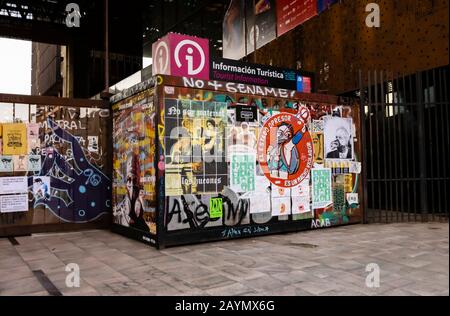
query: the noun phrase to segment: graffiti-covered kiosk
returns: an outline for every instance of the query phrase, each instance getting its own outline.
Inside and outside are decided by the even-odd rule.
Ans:
[[[113,175],[113,230],[161,248],[169,246],[206,241],[258,236],[274,233],[313,229],[360,222],[362,218],[361,198],[359,112],[358,107],[341,101],[338,97],[303,93],[291,90],[221,81],[159,75],[113,97],[113,136],[114,140]]]

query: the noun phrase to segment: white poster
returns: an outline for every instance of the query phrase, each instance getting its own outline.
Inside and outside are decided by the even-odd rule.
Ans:
[[[292,197],[295,197],[310,198],[310,178],[308,177],[297,186],[292,188],[292,194],[291,192]]]
[[[43,199],[49,199],[50,197],[50,188],[51,190],[50,181],[50,177],[34,177],[33,180],[33,194],[36,200]]]
[[[91,153],[92,152],[98,153],[99,149],[98,136],[88,136],[88,149]]]
[[[29,155],[28,166],[28,170],[33,172],[37,172],[41,170],[41,156],[39,155]]]
[[[20,195],[8,195],[0,196],[0,212],[3,213],[26,212],[28,211],[28,194],[22,194]]]
[[[311,211],[310,199],[308,198],[293,197],[292,200],[292,214],[294,215],[307,213]]]
[[[272,216],[281,216],[290,215],[291,213],[291,207],[290,198],[288,197],[286,198],[273,198],[272,201]]]
[[[359,174],[361,173],[361,169],[362,167],[361,162],[350,162],[349,172],[355,174]]]
[[[272,198],[281,198],[290,197],[290,189],[281,187],[278,187],[274,185],[272,185]]]
[[[265,213],[270,213],[271,209],[270,208],[270,181],[264,176],[256,176],[255,185],[255,192],[249,193],[250,199],[250,214]]]
[[[347,201],[350,206],[355,205],[359,205],[359,198],[358,193],[348,193],[347,196]]]
[[[27,193],[28,191],[28,178],[26,177],[4,177],[0,178],[0,194],[10,194]]]
[[[330,117],[324,117],[324,127],[325,149],[325,159],[332,159],[349,160],[353,159],[353,147],[352,124],[352,118]]]

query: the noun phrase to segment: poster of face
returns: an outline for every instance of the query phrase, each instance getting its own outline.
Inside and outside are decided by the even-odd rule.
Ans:
[[[171,196],[175,195],[209,193],[213,194],[222,192],[228,181],[228,168],[225,155],[225,134],[227,122],[227,103],[221,102],[212,102],[166,99],[165,104],[165,149],[166,163],[165,167],[166,177],[166,195]]]
[[[42,199],[46,200],[50,199],[51,195],[51,188],[50,177],[33,177],[33,194],[36,200],[40,200]]]
[[[0,172],[13,172],[13,156],[0,156]]]
[[[330,159],[353,160],[353,149],[352,124],[352,118],[331,117],[329,116],[324,118],[324,127],[325,149],[325,159]]]
[[[271,116],[265,123],[261,131],[257,146],[258,152],[258,159],[264,173],[273,184],[280,187],[289,188],[296,186],[309,176],[309,172],[313,166],[313,144],[311,136],[303,122],[293,115],[288,113],[281,113]]]
[[[247,122],[236,122],[233,124],[229,124],[227,130],[228,131],[226,140],[228,157],[229,158],[232,153],[256,153],[257,138],[258,132],[258,127],[256,123],[254,124]]]
[[[28,160],[29,160],[28,156],[24,155],[18,155],[14,156],[14,171],[21,172],[28,171]]]

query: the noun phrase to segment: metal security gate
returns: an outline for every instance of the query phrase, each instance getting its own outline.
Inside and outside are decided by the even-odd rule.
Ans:
[[[365,182],[365,223],[379,222],[385,223],[409,221],[447,221],[450,207],[450,162],[450,116],[447,85],[448,81],[448,66],[405,76],[382,72],[360,73],[360,90],[363,110],[361,114],[362,129],[364,130],[363,142],[365,166],[364,174]]]

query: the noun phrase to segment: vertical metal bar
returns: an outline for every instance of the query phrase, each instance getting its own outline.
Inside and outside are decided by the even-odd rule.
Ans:
[[[381,172],[380,163],[381,159],[380,154],[380,140],[381,134],[380,136],[379,121],[380,119],[378,98],[377,93],[378,93],[377,84],[378,80],[377,79],[377,71],[375,70],[373,76],[374,82],[373,86],[374,88],[374,92],[376,111],[376,124],[377,138],[376,136],[377,142],[377,172],[378,178],[377,176],[376,184],[378,196],[378,206],[380,214],[380,223],[382,220],[382,204],[381,191],[380,184],[382,180],[381,179]]]
[[[401,144],[408,144],[405,148],[405,155],[400,154],[401,161],[405,161],[406,166],[404,176],[405,182],[404,180],[404,185],[406,192],[410,192],[409,187],[410,189],[410,183],[411,179],[409,165],[409,148],[408,126],[407,115],[410,115],[409,102],[412,102],[407,96],[407,87],[406,83],[405,76],[402,76],[402,80],[405,100],[405,111],[402,116],[403,138],[399,140]],[[407,208],[405,203],[401,205],[405,212],[406,210],[408,215],[407,219],[408,223],[410,221],[411,205],[411,200],[410,195],[408,195],[407,202]],[[400,164],[402,167],[403,165],[401,162]]]
[[[398,174],[398,163],[397,152],[399,143],[397,141],[397,132],[398,128],[396,122],[398,114],[398,110],[400,90],[398,83],[398,79],[392,72],[392,79],[393,91],[396,91],[396,98],[393,98],[392,109],[392,130],[393,146],[390,147],[392,151],[391,161],[393,165],[393,172],[391,168],[393,183],[393,187],[395,187],[395,207],[394,202],[392,203],[395,210],[396,223],[399,221],[399,184],[400,178]],[[394,216],[392,213],[392,220]],[[395,110],[397,106],[397,111]]]
[[[447,68],[439,68],[439,89],[440,93],[439,98],[439,102],[441,109],[441,129],[442,135],[443,157],[443,175],[444,173],[443,182],[443,200],[442,219],[448,218],[448,214],[450,206],[447,192],[449,191],[448,185],[450,178],[448,162],[450,150],[449,149],[450,145],[449,134],[448,136],[449,128],[448,123],[450,120],[448,108],[449,106],[446,86],[447,82],[446,78],[447,76]]]
[[[426,149],[425,142],[426,140],[425,133],[424,103],[422,90],[423,88],[422,79],[421,77],[422,73],[416,73],[416,89],[418,100],[417,99],[418,111],[418,130],[419,162],[420,184],[421,205],[420,206],[421,218],[422,222],[425,222],[426,213],[428,204],[427,201],[427,183],[426,179],[427,175],[426,156]]]
[[[417,125],[414,116],[414,112],[418,112],[416,107],[418,107],[417,100],[417,93],[413,93],[413,86],[412,82],[413,78],[416,79],[416,75],[409,75],[409,91],[410,95],[411,119],[410,125],[411,139],[412,149],[411,153],[412,161],[412,173],[411,171],[412,176],[414,204],[413,203],[414,213],[414,221],[417,221],[418,202],[417,187],[417,171],[416,158],[417,148],[416,144],[417,140],[414,136],[417,135],[417,130],[419,129],[413,128]]]
[[[373,148],[373,124],[372,117],[373,119],[372,113],[373,105],[371,79],[370,70],[367,74],[367,91],[369,95],[368,105],[369,107],[369,128],[370,136],[369,134],[370,146],[370,165],[371,173],[369,178],[370,180],[370,188],[372,199],[372,205],[371,214],[373,214],[373,218],[375,221],[375,189],[374,191],[375,185],[374,159]],[[375,117],[376,120],[376,116]]]
[[[433,124],[432,119],[432,115],[430,85],[429,72],[428,70],[424,72],[425,76],[425,86],[421,88],[426,91],[424,96],[424,98],[426,94],[426,100],[424,100],[424,122],[426,121],[428,124],[428,131],[424,131],[428,134],[428,137],[425,137],[427,150],[428,157],[426,157],[427,161],[431,161],[433,163],[427,165],[428,169],[427,176],[427,191],[428,213],[434,212],[435,204],[436,180],[435,176],[436,162],[437,164],[436,157],[434,150],[436,150],[437,144],[433,134],[432,127]]]
[[[393,213],[388,206],[390,198],[391,192],[388,188],[392,183],[388,180],[389,176],[387,170],[387,154],[388,146],[386,146],[386,138],[389,137],[389,124],[386,110],[387,106],[385,101],[384,88],[384,83],[383,79],[384,75],[383,71],[379,71],[380,89],[380,106],[382,110],[382,118],[381,116],[383,127],[383,150],[382,148],[383,156],[383,167],[384,189],[385,193],[384,198],[385,207],[384,207],[386,214],[386,223],[388,220],[389,213]],[[377,92],[377,98],[378,96],[378,90]]]
[[[359,70],[360,97],[360,136],[362,144],[361,157],[362,168],[361,173],[362,182],[363,190],[363,223],[366,224],[368,223],[368,191],[367,184],[368,186],[367,177],[367,154],[368,152],[366,136],[366,123],[365,106],[367,105],[365,91],[364,91],[362,79],[362,72],[363,71]],[[370,123],[370,111],[368,117]]]
[[[434,100],[430,100],[430,102],[433,102],[434,118],[435,135],[436,137],[435,141],[436,147],[436,176],[437,194],[436,209],[438,214],[441,209],[441,180],[443,176],[441,165],[443,155],[441,151],[443,148],[443,144],[441,141],[440,131],[441,127],[439,123],[439,119],[438,114],[439,105],[437,101],[437,96],[438,90],[437,92],[436,72],[435,74],[436,69],[432,69],[432,82],[434,94]],[[433,208],[432,219],[434,222],[436,214]]]
[[[398,170],[398,179],[400,186],[400,198],[397,204],[398,212],[400,212],[400,219],[403,223],[404,219],[404,192],[405,176],[403,170],[403,161],[407,160],[409,159],[403,159],[403,145],[404,139],[402,139],[402,125],[403,127],[402,121],[404,114],[401,110],[401,104],[406,103],[401,101],[399,98],[397,106],[397,112],[396,119],[397,125],[395,129],[396,133],[395,134],[398,140],[396,148],[399,150],[396,153],[396,162],[398,167],[397,172]],[[399,97],[404,95],[404,83],[402,86],[401,83],[399,74],[397,74],[397,79],[398,93]]]
[[[450,128],[448,122],[450,122],[449,109],[448,93],[447,86],[447,82],[448,68],[440,69],[440,74],[442,74],[442,79],[439,80],[442,82],[442,106],[445,111],[445,118],[443,118],[442,126],[443,130],[443,135],[445,140],[444,143],[444,151],[445,155],[444,160],[445,173],[444,171],[445,176],[444,183],[445,183],[444,192],[449,192],[448,183],[449,185],[450,178],[448,162],[449,157],[450,153]],[[444,194],[445,200],[444,206],[446,215],[448,220],[450,205],[448,195],[448,194]],[[444,127],[447,129],[445,134]]]

